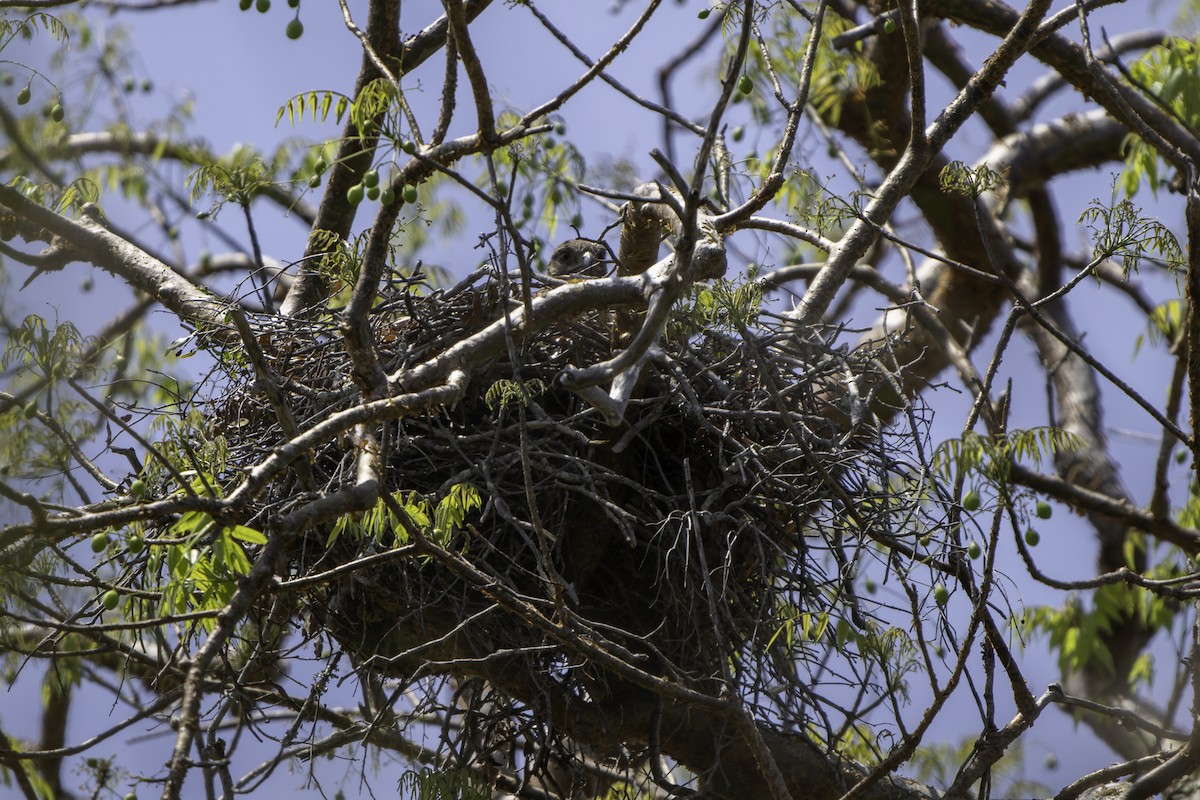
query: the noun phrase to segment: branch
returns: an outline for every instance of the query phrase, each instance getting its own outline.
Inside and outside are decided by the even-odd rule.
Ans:
[[[132,287],[152,296],[183,320],[188,321],[220,342],[230,335],[226,320],[227,304],[180,275],[165,264],[109,230],[102,222],[103,218],[95,206],[85,206],[82,218],[78,221],[68,219],[29,199],[11,186],[0,184],[0,204],[9,208],[18,215],[58,237],[71,246],[76,260],[85,260],[119,277]]]
[[[869,249],[875,238],[875,226],[885,223],[931,161],[949,139],[995,90],[1013,64],[1033,44],[1032,33],[1049,6],[1049,0],[1033,0],[1010,28],[1007,35],[982,68],[938,117],[926,132],[928,148],[919,154],[911,142],[898,163],[867,207],[863,219],[856,221],[831,253],[824,269],[813,281],[797,309],[786,315],[803,328],[819,322],[836,293],[855,265]]]

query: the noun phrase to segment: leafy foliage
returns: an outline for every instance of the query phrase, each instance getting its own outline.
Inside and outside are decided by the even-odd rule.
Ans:
[[[485,401],[490,408],[504,410],[511,404],[516,403],[526,405],[531,400],[545,393],[547,389],[545,382],[536,378],[531,380],[520,383],[510,380],[498,380],[489,388],[485,396]]]
[[[723,279],[715,281],[710,285],[693,287],[688,298],[675,310],[674,319],[678,329],[678,335],[691,336],[706,330],[721,330],[733,333],[746,333],[754,329],[762,311],[763,295],[762,287],[752,275],[732,281]]]
[[[400,490],[392,493],[389,501],[381,499],[357,520],[349,516],[341,516],[332,528],[326,545],[331,546],[342,536],[367,537],[377,542],[388,543],[385,537],[390,536],[392,545],[397,547],[410,543],[414,536],[428,537],[442,547],[448,547],[471,513],[479,509],[482,501],[477,489],[469,484],[456,484],[435,504],[411,491]]]
[[[984,164],[972,167],[959,161],[954,161],[944,167],[939,175],[939,181],[944,191],[953,192],[977,199],[986,192],[1002,187],[1006,184],[1004,177]]]
[[[1009,466],[1013,463],[1027,460],[1035,466],[1040,465],[1043,458],[1056,452],[1080,448],[1083,444],[1075,434],[1055,427],[1040,427],[1030,429],[1010,431],[1003,437],[985,436],[972,432],[960,438],[946,440],[938,446],[933,459],[934,473],[951,483],[957,473],[980,476],[1003,489],[1008,481]]]
[[[1175,235],[1159,220],[1146,216],[1127,198],[1107,207],[1096,199],[1078,219],[1092,231],[1094,239],[1094,250],[1098,259],[1114,258],[1119,259],[1126,275],[1137,270],[1148,254],[1154,254],[1170,269],[1180,269],[1183,265],[1183,254]]]
[[[1177,37],[1170,37],[1162,44],[1150,49],[1130,66],[1129,73],[1136,85],[1153,99],[1169,108],[1176,118],[1193,132],[1200,130],[1200,86],[1194,78],[1200,70],[1200,43]],[[1122,187],[1127,197],[1132,197],[1144,182],[1156,193],[1165,182],[1160,172],[1162,158],[1155,148],[1132,132],[1125,141],[1125,168],[1122,175]]]

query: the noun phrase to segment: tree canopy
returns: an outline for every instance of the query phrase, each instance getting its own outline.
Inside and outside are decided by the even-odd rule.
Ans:
[[[10,685],[42,687],[33,723],[0,714],[0,778],[24,797],[231,797],[303,786],[323,796],[646,798],[1196,797],[1200,753],[1200,484],[1197,480],[1200,343],[1200,55],[1185,4],[1163,30],[1142,30],[1144,5],[1129,2],[765,0],[712,3],[619,0],[609,7],[550,0],[334,3],[172,0],[0,0],[0,328],[4,333],[0,406],[0,655]],[[160,92],[124,25],[149,19],[218,53],[229,29],[271,21],[278,40],[261,55],[326,64],[346,85],[313,85],[259,110],[281,133],[225,149],[194,129],[192,97],[165,98],[154,117],[131,98]],[[96,291],[95,315],[22,314],[19,286],[54,297]],[[1054,719],[1070,718],[1079,736],[1040,758]],[[344,66],[313,38],[340,36]]]

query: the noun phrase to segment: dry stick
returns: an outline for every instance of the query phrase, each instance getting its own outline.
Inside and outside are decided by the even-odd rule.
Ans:
[[[215,629],[191,661],[183,688],[183,697],[175,719],[179,731],[169,764],[168,773],[162,796],[164,800],[178,800],[189,766],[188,753],[200,728],[199,709],[203,693],[201,679],[211,663],[223,650],[226,643],[258,597],[269,589],[278,563],[285,553],[288,545],[305,529],[323,520],[338,517],[355,510],[365,510],[373,505],[379,494],[378,482],[373,472],[363,467],[364,459],[360,459],[359,481],[355,486],[313,501],[278,521],[276,530],[272,532],[250,571],[239,583],[234,595],[218,615]]]
[[[229,335],[224,318],[226,304],[201,287],[181,275],[165,263],[105,227],[96,207],[86,204],[79,221],[68,219],[29,199],[10,186],[0,184],[0,204],[7,207],[23,218],[68,242],[82,257],[123,280],[131,287],[151,295],[181,319],[203,327],[208,335],[220,341]]]
[[[1090,30],[1084,3],[1076,0],[1075,4],[1081,33],[1084,59],[1089,73],[1093,79],[1098,101],[1106,100],[1115,109],[1119,110],[1134,132],[1149,144],[1167,161],[1182,171],[1187,171],[1189,161],[1188,150],[1171,143],[1166,136],[1146,119],[1146,111],[1162,113],[1162,109],[1150,104],[1158,99],[1146,100],[1146,105],[1136,111],[1129,101],[1124,87],[1106,71],[1097,59],[1091,44]],[[1185,134],[1195,143],[1195,133],[1184,129]],[[1169,111],[1164,118],[1174,123],[1173,115]]]
[[[1127,501],[1115,499],[1108,495],[1082,488],[1055,476],[1038,473],[1020,465],[1015,465],[1010,478],[1015,482],[1079,508],[1107,515],[1176,545],[1191,553],[1200,552],[1200,531],[1182,526],[1172,520],[1157,517],[1138,508]]]
[[[146,452],[159,462],[185,493],[195,496],[196,492],[174,464],[156,447],[146,439],[132,426],[104,404],[94,398],[80,386],[73,377],[68,377],[65,382],[81,397],[91,405],[106,418],[118,426],[144,448]]]
[[[477,131],[484,142],[490,144],[496,140],[495,121],[490,90],[477,52],[470,37],[462,0],[443,0],[449,22],[449,28],[472,90],[477,118]]]
[[[565,607],[563,592],[566,583],[555,568],[551,551],[555,538],[543,525],[534,485],[528,438],[526,404],[523,399],[518,405],[519,451],[525,496],[536,543],[536,555],[541,576],[546,583],[561,616]],[[508,202],[496,202],[496,220],[501,250],[496,256],[502,296],[509,296],[508,270],[505,257],[508,238],[505,234],[511,230],[514,240],[520,235],[510,215]],[[525,391],[522,373],[523,354],[518,351],[512,332],[510,307],[506,302],[501,320],[504,324],[505,344],[513,371],[513,380]],[[524,253],[519,251],[517,255],[521,277],[522,310],[526,318],[532,317],[532,289],[533,277],[529,262]],[[486,162],[493,187],[499,186],[494,161],[489,152]],[[509,186],[515,186],[515,172],[518,166],[514,163]]]
[[[1058,794],[1054,796],[1053,800],[1075,800],[1087,790],[1113,781],[1127,775],[1141,773],[1148,769],[1162,764],[1164,757],[1161,753],[1134,759],[1097,770],[1078,779],[1062,789]]]
[[[377,135],[361,135],[353,119],[348,118],[344,127],[336,156],[333,161],[313,229],[329,231],[343,238],[349,235],[358,207],[346,201],[346,192],[370,167],[378,141]],[[364,58],[356,80],[355,91],[356,96],[372,80],[378,77],[378,69],[372,57],[378,58],[370,43],[382,44],[392,41],[397,35],[400,13],[398,4],[381,0],[371,0],[368,13],[367,32],[363,40]],[[290,317],[304,315],[325,302],[327,289],[324,279],[314,270],[304,269],[296,276],[280,309],[280,314]],[[310,239],[303,258],[308,259],[317,254],[314,241]],[[346,23],[353,33],[358,30],[347,14]],[[380,111],[372,121],[378,125],[384,112]],[[427,30],[417,36],[427,36]],[[391,75],[385,69],[382,75]]]
[[[826,0],[822,0],[814,17],[810,38],[801,67],[799,93],[789,106],[782,138],[767,178],[743,204],[716,218],[714,222],[719,231],[731,230],[756,213],[776,197],[786,178],[786,171],[792,149],[795,143],[800,122],[805,113],[819,44],[826,5]],[[714,124],[710,129],[710,138],[715,129]]]
[[[592,310],[599,305],[620,306],[643,301],[655,286],[645,275],[623,278],[605,278],[566,284],[532,299],[533,317],[526,316],[523,307],[513,311],[510,325],[499,319],[480,331],[458,342],[417,367],[397,370],[390,377],[393,386],[416,388],[427,386],[455,369],[467,369],[504,349],[506,327],[519,336],[527,336],[568,315]]]
[[[35,413],[35,418],[44,425],[59,439],[68,450],[75,461],[95,480],[107,491],[116,491],[119,487],[119,483],[111,479],[98,468],[83,452],[78,442],[54,417],[39,410]],[[22,404],[19,398],[0,390],[0,406],[6,410],[18,409]]]
[[[1028,121],[1045,101],[1057,91],[1069,85],[1061,73],[1056,70],[1052,70],[1031,82],[1029,89],[1012,104],[1013,122],[1018,123]],[[1098,60],[1105,62],[1113,61],[1121,53],[1137,50],[1144,50],[1163,43],[1167,38],[1165,34],[1159,31],[1136,31],[1113,37],[1111,44],[1098,54]]]
[[[926,116],[925,79],[922,39],[920,28],[918,0],[907,0],[899,4],[900,27],[904,39],[911,101],[909,141],[916,144],[915,151],[920,155],[927,146],[925,126]]]
[[[1200,196],[1196,184],[1197,179],[1196,164],[1187,169],[1188,185],[1185,216],[1188,240],[1188,259],[1186,279],[1186,296],[1189,301],[1186,317],[1189,418],[1193,435],[1200,425]],[[1190,444],[1193,457],[1193,470],[1200,470],[1200,446],[1194,436],[1190,441],[1185,438],[1180,440]]]
[[[707,132],[696,155],[691,183],[686,182],[672,163],[656,149],[651,154],[672,179],[677,190],[685,199],[684,204],[660,187],[657,198],[674,210],[678,228],[675,254],[662,261],[651,286],[649,308],[638,332],[625,350],[607,362],[582,369],[567,368],[563,371],[560,380],[602,411],[610,424],[618,423],[643,366],[651,356],[651,348],[662,332],[670,307],[688,284],[700,277],[718,277],[725,272],[724,250],[718,243],[718,229],[706,218],[698,225],[697,216],[700,203],[699,191],[723,112],[737,83],[737,75],[745,58],[753,22],[753,0],[745,0],[741,36],[721,93],[714,106]],[[611,377],[615,377],[608,399],[591,387]],[[694,256],[702,256],[695,259],[700,270],[692,269]]]
[[[591,63],[580,53],[576,53],[577,57],[590,65],[588,70],[572,84],[550,100],[536,107],[522,117],[519,126],[528,126],[538,119],[556,110],[594,78],[598,75],[603,77],[605,68],[620,54],[625,51],[635,36],[639,34],[660,4],[662,0],[651,0],[648,6],[633,24],[609,49],[602,57]],[[557,32],[547,19],[534,8],[532,2],[525,3],[540,21],[561,41],[565,41],[566,37]]]
[[[129,503],[125,501],[105,501],[90,508],[69,510],[74,515],[43,519],[37,524],[27,523],[8,526],[0,530],[0,558],[10,558],[12,553],[3,551],[33,533],[52,541],[74,534],[91,532],[104,527],[118,527],[132,522],[160,519],[168,515],[182,513],[186,511],[203,511],[207,513],[218,514],[226,510],[225,502],[218,498],[189,496],[185,497],[174,497],[149,503]]]
[[[439,145],[444,141],[457,105],[458,52],[454,36],[448,33],[446,37],[444,71],[440,107],[435,127],[430,137],[429,144],[435,146]],[[410,124],[410,129],[418,147],[423,143],[419,138],[419,130]]]
[[[12,760],[17,761],[59,759],[85,752],[95,746],[111,738],[122,731],[143,720],[152,717],[172,705],[177,698],[176,693],[172,692],[160,697],[147,707],[143,708],[112,726],[74,745],[44,750],[16,750],[4,744],[4,736],[0,732],[0,761]]]
[[[1176,437],[1168,431],[1163,431],[1156,460],[1153,490],[1148,507],[1150,515],[1160,518],[1167,518],[1170,513],[1170,502],[1168,494],[1171,485],[1166,474],[1170,468],[1171,454],[1177,441]],[[1176,339],[1171,345],[1169,351],[1175,356],[1173,373],[1168,388],[1167,401],[1165,413],[1168,419],[1176,422],[1181,408],[1184,391],[1184,381],[1187,375],[1187,361],[1179,356],[1179,350],[1188,346],[1187,331],[1180,331]]]
[[[1053,692],[1050,701],[1060,705],[1080,708],[1110,717],[1123,723],[1143,729],[1152,734],[1155,738],[1173,741],[1187,741],[1190,735],[1168,729],[1156,724],[1125,708],[1107,705],[1065,694],[1057,684],[1053,684],[1051,688]]]
[[[705,28],[679,53],[659,69],[658,76],[659,93],[661,98],[661,104],[651,104],[653,110],[658,111],[663,117],[663,127],[662,136],[663,144],[668,159],[674,161],[675,157],[671,124],[674,123],[695,134],[702,135],[705,130],[673,110],[673,100],[670,89],[670,82],[675,72],[700,53],[716,34],[722,29],[724,14],[719,14],[714,16]],[[640,99],[632,98],[638,103]]]
[[[1192,623],[1193,638],[1188,659],[1192,673],[1192,727],[1186,743],[1169,757],[1166,762],[1151,770],[1134,781],[1124,796],[1124,800],[1143,800],[1165,792],[1172,784],[1195,772],[1200,765],[1200,619]]]
[[[1181,125],[1133,88],[1115,82],[1107,88],[1119,94],[1123,105],[1114,104],[1106,87],[1097,85],[1096,75],[1087,69],[1087,57],[1078,44],[1053,33],[1078,15],[1078,9],[1072,4],[1039,27],[1033,38],[1033,51],[1038,58],[1061,73],[1086,96],[1094,97],[1113,117],[1136,129],[1141,123],[1127,115],[1131,108],[1144,119],[1154,119],[1155,129],[1176,148],[1187,154],[1190,160],[1200,163],[1200,142]],[[928,15],[944,17],[952,21],[1000,36],[1006,36],[1019,21],[1015,10],[1004,4],[979,0],[923,0],[923,11]],[[1084,3],[1085,9],[1122,0],[1103,0],[1098,3]],[[1168,160],[1175,164],[1174,154],[1163,153]]]
[[[361,424],[373,423],[402,418],[409,415],[451,405],[461,399],[465,389],[467,374],[455,368],[444,383],[421,391],[389,397],[365,403],[332,415],[295,438],[279,446],[268,456],[246,472],[246,480],[225,498],[224,504],[233,509],[250,501],[271,480],[312,447],[329,441]]]
[[[951,137],[995,90],[1016,60],[1033,44],[1033,33],[1050,4],[1050,0],[1033,0],[995,51],[928,129],[924,138],[929,147],[920,146],[920,153],[913,141],[909,143],[899,161],[865,210],[864,218],[855,222],[831,253],[825,268],[813,281],[797,309],[787,315],[802,327],[818,323],[851,270],[875,240],[875,226],[885,222],[918,179],[933,158]]]
[[[273,303],[271,293],[269,289],[269,277],[261,283],[259,279],[260,273],[265,272],[265,263],[256,227],[254,223],[249,203],[239,203],[243,213],[251,243],[252,255],[255,267],[249,274],[256,293],[263,304],[264,310],[268,313],[273,313]],[[180,255],[180,261],[184,260]]]
[[[450,570],[465,580],[478,592],[567,647],[572,649],[621,676],[662,696],[724,714],[731,710],[730,702],[680,685],[633,665],[633,658],[612,642],[603,643],[596,637],[577,631],[566,622],[556,622],[547,617],[533,604],[493,577],[485,573],[457,552],[446,550],[422,538],[423,551],[445,564]]]
[[[956,689],[966,669],[966,663],[972,649],[982,616],[986,615],[986,602],[976,602],[973,608],[965,639],[959,650],[953,670],[945,685],[935,693],[931,704],[910,736],[883,759],[863,778],[843,795],[839,800],[854,800],[866,792],[869,788],[905,763],[914,751],[950,696]],[[1000,510],[998,509],[993,521],[993,533],[998,529],[1000,521]],[[994,557],[994,548],[990,548],[992,552]]]
[[[381,76],[388,80],[396,94],[397,101],[409,125],[413,136],[419,139],[420,135],[417,120],[405,98],[399,78],[383,60],[377,51],[372,45],[369,37],[354,21],[346,0],[338,0],[340,8],[342,12],[344,25],[359,41],[364,54]]]
[[[242,344],[248,358],[256,374],[256,385],[266,396],[273,409],[285,438],[291,439],[298,435],[299,430],[291,410],[280,388],[276,375],[269,365],[254,333],[242,309],[234,309],[230,314],[242,339]],[[316,482],[312,470],[311,461],[306,457],[302,457],[299,464],[301,483],[306,490],[315,490]]]

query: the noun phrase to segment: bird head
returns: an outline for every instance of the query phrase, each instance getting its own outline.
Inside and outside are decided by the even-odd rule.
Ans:
[[[560,243],[552,253],[548,266],[548,271],[551,276],[558,277],[576,276],[601,277],[607,272],[608,252],[601,242],[577,238]]]

